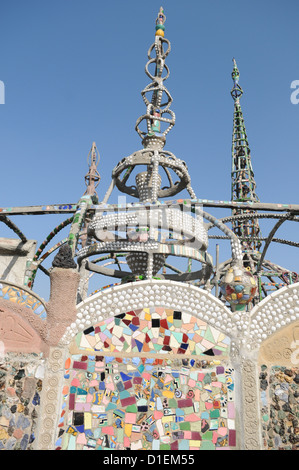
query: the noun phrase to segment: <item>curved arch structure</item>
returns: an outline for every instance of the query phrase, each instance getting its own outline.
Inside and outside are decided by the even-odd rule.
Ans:
[[[230,361],[232,314],[220,301],[207,292],[183,283],[147,280],[114,287],[95,294],[77,306],[77,319],[67,329],[59,344],[68,348],[65,365],[61,418],[59,422],[59,434],[54,448],[66,450],[94,449],[137,450],[167,450],[236,449],[236,436],[234,395],[235,373]]]
[[[258,349],[262,343],[273,335],[289,325],[293,324],[299,320],[299,283],[295,283],[281,288],[264,299],[251,310],[250,316],[248,335],[247,346],[250,350]]]
[[[77,317],[76,322],[72,323],[67,329],[61,340],[61,345],[67,345],[74,337],[77,333],[90,327],[96,322],[101,321],[108,317],[121,314],[125,311],[154,307],[158,307],[171,308],[175,310],[183,310],[209,323],[216,328],[220,328],[226,334],[230,335],[233,324],[232,318],[233,318],[232,312],[217,299],[206,291],[184,283],[179,283],[174,281],[152,280],[146,280],[134,283],[130,283],[122,285],[118,285],[110,289],[103,290],[86,299],[77,306]]]

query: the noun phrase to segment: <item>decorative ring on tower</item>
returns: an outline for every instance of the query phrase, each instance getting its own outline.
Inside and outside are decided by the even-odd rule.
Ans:
[[[190,186],[191,180],[186,163],[182,160],[176,158],[171,152],[156,150],[158,164],[162,167],[166,174],[168,180],[169,186],[161,188],[157,188],[157,198],[168,197],[172,197],[184,189]],[[140,195],[138,189],[135,185],[128,186],[127,183],[130,175],[135,167],[139,165],[147,165],[149,173],[153,165],[153,158],[155,155],[155,150],[145,148],[121,160],[112,172],[112,176],[119,190],[134,197],[139,197]],[[172,170],[178,177],[180,180],[174,183],[168,170]],[[157,146],[163,146],[163,140],[157,136],[154,137]],[[144,139],[144,143],[149,139],[152,146],[153,141],[148,135]]]

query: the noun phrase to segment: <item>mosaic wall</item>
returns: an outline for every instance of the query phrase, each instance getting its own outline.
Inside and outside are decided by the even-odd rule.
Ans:
[[[65,385],[62,412],[59,424],[59,436],[55,448],[72,450],[87,449],[175,450],[206,450],[235,448],[236,442],[234,396],[234,371],[212,362],[189,359],[121,358],[112,356],[89,356],[75,355],[67,362],[69,381],[69,385]]]
[[[144,353],[169,353],[193,355],[205,354],[213,356],[223,354],[228,354],[230,339],[225,335],[203,321],[187,313],[161,308],[144,308],[144,309],[127,312],[105,320],[86,330],[77,336],[77,343],[78,347],[91,350],[107,352]]]
[[[42,319],[46,319],[46,311],[44,305],[35,297],[25,290],[4,283],[0,283],[0,298],[2,298],[18,304],[20,304],[33,310],[34,313]]]
[[[77,352],[69,356],[65,365],[65,380],[56,449],[70,450],[89,449],[168,450],[190,450],[233,449],[237,447],[236,438],[234,394],[234,371],[230,368],[225,356],[220,357],[221,353],[229,353],[229,339],[195,317],[183,313],[165,309],[144,309],[107,319],[78,335],[71,349]],[[208,358],[204,352],[215,357]],[[170,352],[178,355],[169,357]],[[123,353],[130,353],[125,358]],[[167,354],[165,358],[159,353]],[[150,353],[157,353],[155,357]]]
[[[265,449],[272,450],[299,450],[299,445],[299,368],[290,368],[279,366],[268,368],[262,365],[260,373],[260,389],[263,433],[263,444]]]
[[[40,397],[44,372],[44,367],[40,356],[33,354],[23,356],[11,353],[0,359],[0,450],[32,450],[36,436],[35,430],[40,408]]]

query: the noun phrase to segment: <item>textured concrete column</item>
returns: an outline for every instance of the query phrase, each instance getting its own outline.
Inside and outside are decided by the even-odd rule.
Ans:
[[[258,373],[257,367],[256,358],[246,357],[243,356],[240,364],[241,368],[242,404],[242,413],[243,437],[241,446],[242,450],[261,450],[261,435],[260,412]]]
[[[50,275],[51,285],[50,298],[47,307],[47,321],[44,333],[44,339],[48,344],[53,346],[57,344],[64,333],[66,328],[76,319],[76,307],[77,291],[80,277],[78,271],[74,269],[70,269],[55,267]]]
[[[37,428],[36,439],[34,446],[35,450],[55,450],[55,441],[58,431],[58,422],[61,412],[61,401],[63,381],[66,350],[55,347],[51,347],[45,373],[45,377],[43,381],[43,389],[41,399],[41,406],[38,429]]]

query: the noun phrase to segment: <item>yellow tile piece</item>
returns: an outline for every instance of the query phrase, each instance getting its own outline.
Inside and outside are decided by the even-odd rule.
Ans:
[[[125,435],[128,437],[130,437],[132,432],[132,424],[125,424]]]
[[[173,398],[174,396],[174,392],[165,390],[163,392],[163,396],[167,397],[168,398]]]
[[[90,413],[85,412],[84,415],[84,428],[87,429],[91,429],[92,427],[92,414]]]
[[[174,415],[169,415],[171,416],[163,416],[162,419],[162,423],[170,422],[174,421],[174,417],[175,419]]]
[[[189,443],[190,447],[200,447],[201,443],[201,441],[199,440],[190,440]]]
[[[7,439],[9,438],[9,434],[7,432],[4,428],[0,427],[0,439],[2,440]]]
[[[201,433],[201,419],[200,421],[192,422],[190,422],[190,430],[193,431],[200,431]],[[204,406],[202,411],[205,410],[205,406]]]

